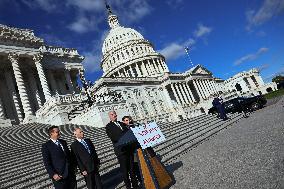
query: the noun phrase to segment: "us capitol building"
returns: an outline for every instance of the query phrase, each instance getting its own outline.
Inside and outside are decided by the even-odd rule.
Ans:
[[[84,57],[80,55],[76,49],[49,46],[40,38],[34,35],[33,30],[15,28],[0,24],[0,126],[4,125],[36,122],[60,125],[68,123],[98,127],[104,127],[108,121],[107,111],[116,110],[119,116],[130,115],[137,121],[176,121],[196,116],[207,112],[214,97],[220,95],[225,99],[241,96],[247,96],[263,94],[276,89],[275,83],[264,84],[258,70],[254,69],[240,73],[224,81],[213,76],[211,72],[200,64],[182,73],[173,73],[169,71],[164,56],[155,51],[151,43],[143,37],[140,33],[133,29],[124,27],[119,24],[118,17],[112,13],[108,6],[108,20],[110,31],[103,44],[101,66],[104,75],[88,90],[95,97],[92,107],[86,104],[87,97],[86,92],[79,91],[77,82],[80,75],[84,76],[84,68],[82,64]]]

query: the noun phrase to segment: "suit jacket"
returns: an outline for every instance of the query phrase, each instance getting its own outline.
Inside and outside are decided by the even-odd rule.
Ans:
[[[120,125],[122,128],[122,129],[118,127],[115,123],[111,121],[106,126],[106,133],[111,140],[114,146],[114,150],[116,155],[118,156],[123,154],[127,152],[127,149],[125,148],[120,148],[115,146],[115,145],[119,140],[129,129],[125,124],[119,121],[117,121]]]
[[[56,174],[62,175],[65,179],[69,174],[73,173],[73,163],[70,151],[69,150],[66,141],[61,139],[57,140],[62,144],[64,151],[63,151],[61,147],[56,145],[52,140],[48,140],[47,142],[42,145],[42,150],[41,148],[43,158],[43,162],[46,169],[48,173],[50,178],[53,178],[53,175]]]
[[[89,173],[94,171],[98,171],[98,167],[100,163],[100,161],[97,154],[94,146],[90,139],[84,139],[84,140],[87,144],[90,151],[90,154],[87,150],[82,143],[81,143],[77,140],[74,141],[71,145],[71,153],[75,155],[77,162],[77,164],[81,172],[86,171]]]

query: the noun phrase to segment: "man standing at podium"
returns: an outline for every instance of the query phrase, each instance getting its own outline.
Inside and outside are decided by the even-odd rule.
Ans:
[[[114,150],[120,165],[120,169],[122,173],[124,181],[125,184],[127,189],[138,188],[138,183],[135,173],[134,175],[133,148],[130,146],[126,146],[122,148],[116,147],[115,145],[124,134],[129,130],[123,122],[117,121],[117,115],[115,111],[110,111],[108,114],[110,121],[106,126],[106,132],[108,136],[111,140],[114,146]]]

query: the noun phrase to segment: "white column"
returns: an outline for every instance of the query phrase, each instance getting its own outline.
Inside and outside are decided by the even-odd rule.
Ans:
[[[138,63],[139,65],[139,61],[137,64],[136,62],[136,67],[135,67],[137,75],[139,76],[137,77],[141,77],[142,75],[140,71],[139,67]]]
[[[163,94],[164,98],[168,105],[169,105],[170,109],[173,108],[173,105],[168,91],[166,87],[163,87]]]
[[[121,76],[119,69],[116,73],[117,73],[118,77],[122,77]]]
[[[187,86],[186,88],[186,83],[182,83],[183,90],[184,90],[189,101],[190,102],[192,103],[194,101],[193,98],[192,98],[190,93],[189,92]]]
[[[170,84],[172,90],[176,99],[178,104],[181,104],[181,102],[176,92],[176,89],[174,88],[174,84]]]
[[[212,89],[213,94],[214,93],[217,93],[216,88],[215,89],[214,84],[212,80],[209,80],[209,83]]]
[[[123,69],[120,69],[120,74],[122,77],[126,77],[126,76]]]
[[[205,95],[206,98],[209,96],[208,89],[207,87],[204,79],[202,79],[201,81],[201,85],[202,84]]]
[[[155,59],[152,59],[152,65],[155,72],[155,74],[159,72],[159,69],[156,63]]]
[[[164,68],[163,67],[160,59],[155,59],[157,60],[157,64],[159,68],[161,73],[165,72],[164,71]]]
[[[123,70],[125,77],[129,77],[128,73],[124,67]]]
[[[208,94],[208,98],[211,94],[211,89],[209,85],[208,86],[208,81],[206,78],[204,81],[205,87],[206,85],[206,90]]]
[[[211,80],[212,85],[214,89],[215,93],[218,93],[218,90],[215,82],[213,81],[215,80]]]
[[[149,75],[146,68],[145,63],[143,60],[141,63],[142,73],[142,75],[145,77]]]
[[[18,55],[14,54],[10,54],[9,53],[8,58],[11,62],[15,77],[18,88],[19,94],[22,102],[23,110],[24,108],[25,118],[26,118],[30,115],[32,115],[32,112],[25,85],[24,86],[24,81],[22,75],[19,65],[19,59]]]
[[[54,76],[52,70],[48,70],[48,78],[49,78],[52,90],[56,96],[57,95],[59,94],[58,89],[58,87],[55,81]]]
[[[207,98],[209,96],[207,87],[205,83],[205,79],[204,81],[202,78],[201,83],[203,87],[203,90],[205,94],[205,98]]]
[[[39,54],[33,57],[33,59],[35,62],[35,63],[38,73],[40,80],[44,95],[46,101],[48,101],[49,100],[51,96],[49,88],[47,83],[46,76],[45,76],[43,68],[42,63],[41,61],[43,56]]]
[[[207,80],[207,85],[208,85],[210,90],[210,94],[214,94],[215,92],[213,87],[211,83],[211,80]]]
[[[5,115],[3,106],[1,98],[0,99],[0,119],[5,119]]]
[[[150,59],[148,59],[147,62],[148,62],[147,67],[151,74],[152,76],[154,73],[154,71],[150,61]]]
[[[14,83],[12,76],[12,73],[10,71],[6,70],[5,70],[4,74],[6,81],[6,83],[9,93],[12,97],[14,104],[17,115],[20,122],[24,121],[23,120],[22,113],[20,106],[20,102],[15,88]]]
[[[69,87],[69,91],[71,94],[74,90],[74,86],[73,86],[70,74],[70,70],[66,69],[64,69],[65,78],[67,83],[68,89]]]
[[[161,60],[161,64],[164,69],[164,72],[169,72],[169,70],[166,64],[163,60]]]
[[[264,82],[260,75],[255,75],[255,78],[257,82],[259,85],[259,86],[263,86],[264,84]]]
[[[189,83],[185,83],[185,87],[187,88],[187,92],[188,91],[193,102],[196,102],[196,100],[188,84]]]
[[[149,65],[149,61],[147,60],[145,61],[148,63],[145,63],[145,68],[148,74],[148,76],[152,75],[152,72]]]
[[[178,85],[184,100],[186,104],[189,104],[190,102],[191,101],[187,98],[190,98],[188,95],[187,96],[183,87],[183,84],[181,83],[176,84]]]
[[[175,83],[174,86],[176,89],[178,96],[179,96],[182,103],[182,104],[186,104],[185,100],[183,98],[181,93],[181,89],[179,89],[179,87],[177,83]]]
[[[135,74],[133,70],[132,65],[129,65],[129,67],[132,77],[135,77]]]
[[[42,105],[40,97],[39,91],[37,87],[36,81],[33,73],[31,71],[29,72],[28,73],[28,77],[30,86],[32,90],[31,91],[31,92],[35,98],[36,100],[36,109],[38,110]]]
[[[202,93],[201,92],[197,83],[198,83],[197,80],[193,80],[193,84],[199,96],[199,99],[203,99]]]
[[[196,80],[196,84],[198,88],[198,90],[200,93],[202,99],[204,99],[205,98],[204,93],[202,89],[202,87],[200,83],[200,80]]]

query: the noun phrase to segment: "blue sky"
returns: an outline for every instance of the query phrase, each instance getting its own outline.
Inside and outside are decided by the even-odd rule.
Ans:
[[[191,46],[190,56],[194,65],[201,64],[211,71],[215,76],[225,79],[237,73],[254,67],[259,68],[265,81],[270,81],[273,76],[279,74],[284,74],[284,0],[167,0],[108,0],[113,11],[119,18],[120,24],[126,27],[134,28],[153,44],[155,49],[164,55],[171,72],[183,72],[191,67],[189,60],[184,50],[184,46]],[[102,43],[109,30],[104,2],[103,0],[0,0],[0,23],[16,27],[33,29],[36,35],[44,38],[46,43],[51,45],[77,48],[81,54],[87,57],[84,61],[88,79],[95,80],[102,75],[99,65],[100,64]]]

